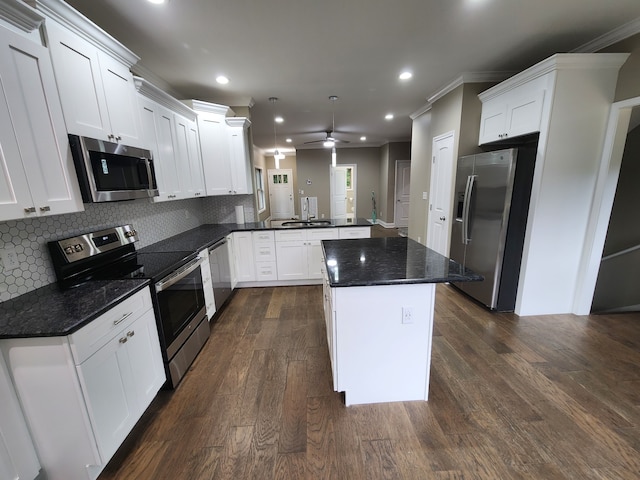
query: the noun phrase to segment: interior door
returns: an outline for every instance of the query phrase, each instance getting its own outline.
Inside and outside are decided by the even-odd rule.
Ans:
[[[288,219],[293,218],[294,214],[293,184],[292,177],[292,169],[268,169],[268,180],[270,203],[271,215],[272,219]]]
[[[395,204],[394,223],[396,227],[403,228],[408,227],[410,196],[410,178],[411,164],[409,160],[398,160],[396,163],[396,175],[395,198]]]
[[[454,132],[450,132],[433,139],[430,190],[430,202],[428,218],[427,246],[443,255],[448,256],[449,246],[449,226],[451,221],[452,201],[452,183],[454,160]]]
[[[335,219],[347,219],[347,170],[342,167],[336,167],[330,166],[330,179],[331,201],[331,217]]]

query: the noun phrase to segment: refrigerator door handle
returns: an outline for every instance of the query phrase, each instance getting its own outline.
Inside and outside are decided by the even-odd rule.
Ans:
[[[471,239],[469,235],[469,229],[470,207],[471,198],[473,190],[475,183],[476,175],[469,175],[467,179],[464,197],[462,217],[463,222],[462,229],[462,242],[464,245],[468,245]]]

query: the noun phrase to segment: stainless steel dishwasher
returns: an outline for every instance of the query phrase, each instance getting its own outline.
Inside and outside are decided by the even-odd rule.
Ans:
[[[216,310],[218,313],[232,293],[231,282],[230,262],[226,239],[222,239],[209,248],[209,258]]]

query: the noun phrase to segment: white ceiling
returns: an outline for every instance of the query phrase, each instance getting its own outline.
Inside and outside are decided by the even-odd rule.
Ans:
[[[367,135],[366,146],[411,139],[411,114],[424,106],[428,98],[465,72],[520,71],[557,52],[569,52],[633,20],[640,18],[640,0],[191,0],[171,0],[165,5],[153,5],[144,0],[67,0],[72,5],[141,57],[140,65],[165,81],[180,98],[192,98],[234,106],[246,106],[255,101],[251,114],[254,143],[265,150],[274,148],[273,115],[282,115],[286,122],[277,126],[278,147],[284,147],[284,137],[294,138],[293,146],[324,138],[335,114],[336,137],[351,140],[349,146],[360,145],[360,135]],[[415,74],[410,81],[400,82],[397,75],[406,68]],[[214,81],[219,73],[230,77],[230,83],[223,87]],[[383,119],[388,112],[396,115],[393,121]],[[334,104],[328,98],[331,94],[340,97]],[[274,105],[267,100],[273,96],[280,98]]]

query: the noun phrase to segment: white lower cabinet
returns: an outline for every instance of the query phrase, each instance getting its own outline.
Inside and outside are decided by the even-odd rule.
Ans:
[[[339,229],[327,228],[319,228],[317,229],[303,229],[283,230],[275,232],[276,249],[278,280],[316,280],[322,278],[322,253],[321,240],[339,239]]]
[[[257,281],[272,281],[277,280],[277,274],[276,257],[274,235],[274,231],[256,231],[252,232],[256,278]]]
[[[78,331],[66,337],[9,339],[0,341],[0,345],[29,426],[46,478],[53,480],[95,479],[115,452],[154,398],[166,379],[149,289],[147,288],[125,300]]]
[[[0,354],[0,404],[3,408],[0,408],[0,479],[31,480],[37,477],[40,470],[40,465],[20,406],[4,361]]]
[[[252,231],[246,231],[244,232],[233,232],[233,241],[235,272],[237,282],[251,282],[256,281]]]
[[[371,234],[371,227],[367,226],[361,227],[343,227],[339,228],[339,239],[360,238],[370,238]]]

